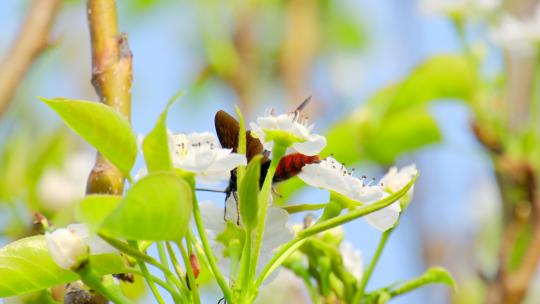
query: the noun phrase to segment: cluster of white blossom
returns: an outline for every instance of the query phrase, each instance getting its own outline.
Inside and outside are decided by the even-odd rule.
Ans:
[[[318,162],[304,166],[298,176],[307,184],[340,194],[360,204],[368,205],[381,200],[406,186],[418,174],[413,164],[400,170],[393,168],[382,178],[380,183],[366,182],[365,178],[357,178],[333,157],[328,157]],[[174,134],[169,131],[169,146],[173,165],[177,168],[193,173],[198,181],[207,182],[221,181],[230,178],[230,171],[241,165],[246,165],[246,157],[229,149],[222,148],[214,134],[208,132],[185,134]],[[313,127],[297,112],[277,115],[270,111],[267,116],[260,117],[250,124],[253,136],[260,139],[265,149],[271,150],[276,145],[287,143],[289,151],[302,153],[306,155],[318,155],[326,145],[326,137],[312,133]],[[46,242],[53,258],[60,267],[68,269],[77,266],[80,258],[88,255],[114,251],[96,236],[91,236],[84,225],[71,225],[46,234]],[[223,209],[210,202],[200,203],[204,225],[213,242],[215,251],[224,272],[228,273],[230,266],[223,254],[225,247],[217,238],[227,229],[226,221],[242,224],[238,216],[236,199],[231,195],[227,201],[227,211],[224,222]],[[288,214],[284,209],[277,207],[269,207],[267,214],[259,263],[263,265],[268,262],[277,248],[294,237],[294,231],[288,221]],[[389,229],[395,225],[401,211],[400,201],[396,201],[387,207],[372,213],[365,217],[369,224],[382,231]],[[361,253],[345,242],[341,246],[344,264],[358,279],[362,273]]]

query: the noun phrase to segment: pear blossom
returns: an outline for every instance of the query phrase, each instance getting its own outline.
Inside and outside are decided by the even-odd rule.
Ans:
[[[221,147],[215,135],[208,132],[186,134],[182,133],[176,134],[169,133],[169,142],[171,150],[172,161],[174,166],[183,170],[195,173],[200,180],[205,183],[213,183],[229,179],[230,177],[230,171],[238,166],[247,164],[245,155],[232,153],[232,149],[225,149]]]
[[[340,244],[340,248],[339,248],[343,263],[344,267],[359,281],[363,274],[363,269],[362,252],[354,247],[351,242],[345,241]]]
[[[224,274],[230,275],[230,260],[225,254],[227,244],[224,244],[218,240],[220,235],[224,233],[227,227],[226,221],[235,224],[239,222],[242,228],[242,219],[238,220],[238,215],[236,202],[233,196],[230,196],[226,202],[225,222],[224,217],[223,209],[208,201],[204,201],[200,203],[200,207],[202,216],[202,220],[212,244],[213,251],[218,257],[218,265]],[[289,215],[285,210],[277,207],[269,207],[267,213],[260,252],[257,269],[259,272],[268,263],[279,246],[289,241],[293,238],[293,231],[287,223]]]
[[[72,224],[64,228],[57,229],[50,233],[48,231],[45,235],[45,239],[47,247],[51,256],[58,266],[64,269],[71,269],[78,266],[81,261],[88,257],[88,253],[95,254],[111,253],[116,251],[115,249],[95,235],[91,235],[86,225],[82,224]]]
[[[371,185],[371,183],[365,183],[365,178],[359,179],[355,177],[340,163],[332,157],[328,157],[318,163],[306,165],[298,175],[303,181],[312,186],[326,189],[336,192],[353,200],[361,202],[365,204],[370,204],[381,200],[390,195],[381,185]],[[385,231],[395,225],[401,211],[401,207],[398,200],[390,205],[365,216],[367,222],[378,230]],[[389,187],[397,187],[398,190],[407,184],[416,173],[416,167],[412,166],[401,172],[390,172],[385,177],[383,181],[388,183]]]
[[[257,118],[256,122],[250,122],[251,133],[254,137],[259,138],[266,150],[271,151],[277,134],[280,136],[289,136],[294,142],[291,147],[294,151],[310,156],[317,155],[326,145],[326,138],[318,134],[311,133],[315,125],[310,125],[305,117],[301,116],[298,111],[290,113],[276,115],[271,110],[268,115]]]
[[[399,170],[396,166],[390,168],[388,172],[381,178],[380,183],[381,187],[388,191],[392,192],[396,192],[406,186],[409,182],[418,172],[415,164],[411,164]],[[413,184],[407,193],[412,196],[414,188]]]
[[[533,15],[529,18],[519,19],[509,15],[503,16],[498,25],[491,29],[490,36],[495,44],[507,50],[516,56],[525,57],[531,57],[535,55],[538,45],[540,42],[540,5],[537,5]]]
[[[76,201],[84,196],[86,187],[86,180],[94,162],[94,155],[88,151],[81,151],[67,156],[63,164],[62,168],[52,168],[45,171],[38,183],[37,188],[38,194],[43,202],[43,206],[48,210],[55,211],[69,207]]]

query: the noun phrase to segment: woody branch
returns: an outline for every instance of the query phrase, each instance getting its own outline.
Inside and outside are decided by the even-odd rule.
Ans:
[[[115,109],[129,120],[131,109],[132,63],[132,55],[128,45],[127,35],[119,33],[117,20],[116,5],[115,0],[87,0],[87,16],[91,39],[92,65],[92,83],[101,102]],[[118,194],[122,193],[125,179],[121,172],[102,155],[98,152],[95,164],[89,176],[87,184],[87,193],[101,193]]]

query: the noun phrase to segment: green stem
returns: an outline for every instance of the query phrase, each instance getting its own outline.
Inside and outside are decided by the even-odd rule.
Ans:
[[[193,191],[193,212],[194,218],[196,225],[201,241],[206,258],[214,276],[223,293],[227,303],[232,303],[231,291],[228,285],[220,271],[217,265],[216,260],[209,243],[203,223],[198,203],[196,196],[195,191]]]
[[[137,260],[137,262],[145,279],[155,298],[160,304],[165,304],[165,303],[162,297],[156,287],[152,277],[145,263],[146,262],[140,261],[142,260]]]
[[[153,275],[151,275],[152,279],[155,283],[159,285],[170,293],[172,294],[177,292],[176,290],[164,281],[157,277]],[[123,269],[122,273],[131,273],[144,277],[143,272],[132,268],[128,268],[124,270]]]
[[[166,268],[169,269],[168,261],[167,256],[163,242],[157,242],[157,246],[161,265]],[[172,273],[167,272],[166,274],[165,272],[166,283],[171,287],[174,289],[175,285],[174,282],[174,278],[172,278]],[[177,293],[175,293],[170,295],[174,296],[173,297],[176,303],[180,302],[180,300]],[[178,292],[182,290],[180,286],[176,286],[177,289],[178,287]]]
[[[166,242],[166,247],[168,252],[171,259],[171,261],[175,270],[175,272],[178,278],[183,282],[184,278],[184,274],[180,265],[177,258],[175,253],[170,242]]]
[[[255,287],[259,287],[266,278],[297,248],[309,237],[319,233],[341,225],[386,207],[390,205],[405,195],[410,188],[414,183],[418,175],[416,175],[405,187],[389,196],[375,203],[363,206],[343,214],[316,224],[298,233],[294,239],[283,245],[261,272],[255,282]]]
[[[126,243],[98,232],[99,237],[106,241],[106,242],[120,251],[128,255],[137,259],[137,262],[144,262],[152,265],[161,270],[165,275],[169,275],[177,287],[181,288],[182,284],[167,267],[165,267],[154,258],[138,250],[138,246],[131,246]]]
[[[250,282],[257,272],[257,264],[263,239],[265,222],[266,222],[266,216],[270,197],[273,178],[276,169],[281,159],[286,152],[286,148],[275,143],[272,153],[272,159],[264,181],[262,189],[259,195],[259,202],[260,208],[257,222],[254,247],[250,264],[250,274],[249,280]]]
[[[165,303],[162,297],[156,287],[151,274],[150,273],[144,261],[140,259],[137,259],[137,263],[139,266],[143,275],[155,298],[158,302],[158,303],[163,304]],[[138,245],[137,241],[129,241],[130,244],[134,249],[138,250]]]
[[[394,231],[394,227],[383,232],[374,256],[371,261],[369,266],[366,272],[362,276],[359,286],[354,296],[352,303],[360,303],[360,301],[364,295],[365,289],[370,278],[384,248],[391,233]]]
[[[238,280],[240,283],[241,290],[244,291],[248,289],[249,278],[251,277],[250,270],[250,266],[252,246],[253,231],[246,227],[245,234],[245,240],[243,249],[241,257],[241,262],[239,275]]]
[[[186,269],[187,274],[192,297],[193,303],[199,304],[200,303],[200,299],[197,286],[197,282],[196,282],[191,263],[189,255],[181,241],[175,242],[180,250],[180,251],[183,258]],[[187,243],[190,240],[186,240]]]
[[[77,272],[84,283],[88,286],[114,303],[121,304],[127,304],[131,303],[131,300],[124,296],[118,288],[109,288],[103,284],[101,277],[94,271],[89,263],[83,267],[77,270]]]

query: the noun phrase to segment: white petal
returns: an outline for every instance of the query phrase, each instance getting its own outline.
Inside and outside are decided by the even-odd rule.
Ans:
[[[189,141],[192,145],[195,144],[204,144],[208,145],[212,144],[217,147],[219,144],[217,139],[214,134],[213,134],[209,132],[194,132],[187,135]]]
[[[340,244],[340,251],[345,268],[358,280],[360,280],[362,276],[363,272],[363,268],[362,253],[360,250],[354,248],[351,242],[345,241]]]
[[[203,184],[208,185],[215,185],[219,183],[230,179],[230,171],[204,171],[206,172],[201,172],[197,174],[197,181]]]
[[[350,192],[348,197],[356,201],[361,202],[365,204],[370,204],[374,202],[378,201],[390,195],[381,188],[382,187],[376,186],[364,186],[362,181],[356,178],[350,177],[345,179],[349,182]]]
[[[320,162],[304,166],[298,176],[301,179],[308,184],[315,187],[322,188],[337,192],[343,195],[348,195],[349,191],[348,185],[345,180],[345,177],[349,175],[344,166],[331,157],[328,157]]]
[[[230,171],[237,167],[241,165],[246,165],[247,163],[246,156],[241,154],[231,153],[226,150],[218,151],[218,156],[215,162],[211,164],[208,170],[213,171]]]
[[[106,242],[94,234],[91,234],[88,228],[85,224],[69,224],[66,228],[81,238],[86,244],[89,248],[91,254],[98,254],[113,253],[118,251]]]
[[[399,216],[401,210],[399,201],[396,201],[387,207],[369,214],[364,217],[369,224],[379,230],[384,232],[394,226]]]
[[[383,188],[388,190],[392,192],[396,192],[405,187],[418,172],[415,165],[413,164],[403,168],[399,170],[395,167],[390,168],[387,174],[381,179],[380,183]]]
[[[225,224],[223,219],[224,213],[223,208],[220,208],[214,204],[210,201],[203,201],[199,203],[202,220],[206,230],[211,231],[214,235],[214,236],[222,232],[225,228]]]
[[[80,257],[87,254],[88,248],[81,237],[66,228],[61,228],[50,233],[46,233],[45,236],[46,243],[50,254],[54,261],[63,269],[69,269],[74,266]]]
[[[304,142],[295,143],[293,146],[294,149],[300,153],[304,154],[309,156],[318,155],[326,145],[326,138],[323,136],[316,134],[311,134],[308,139]]]

